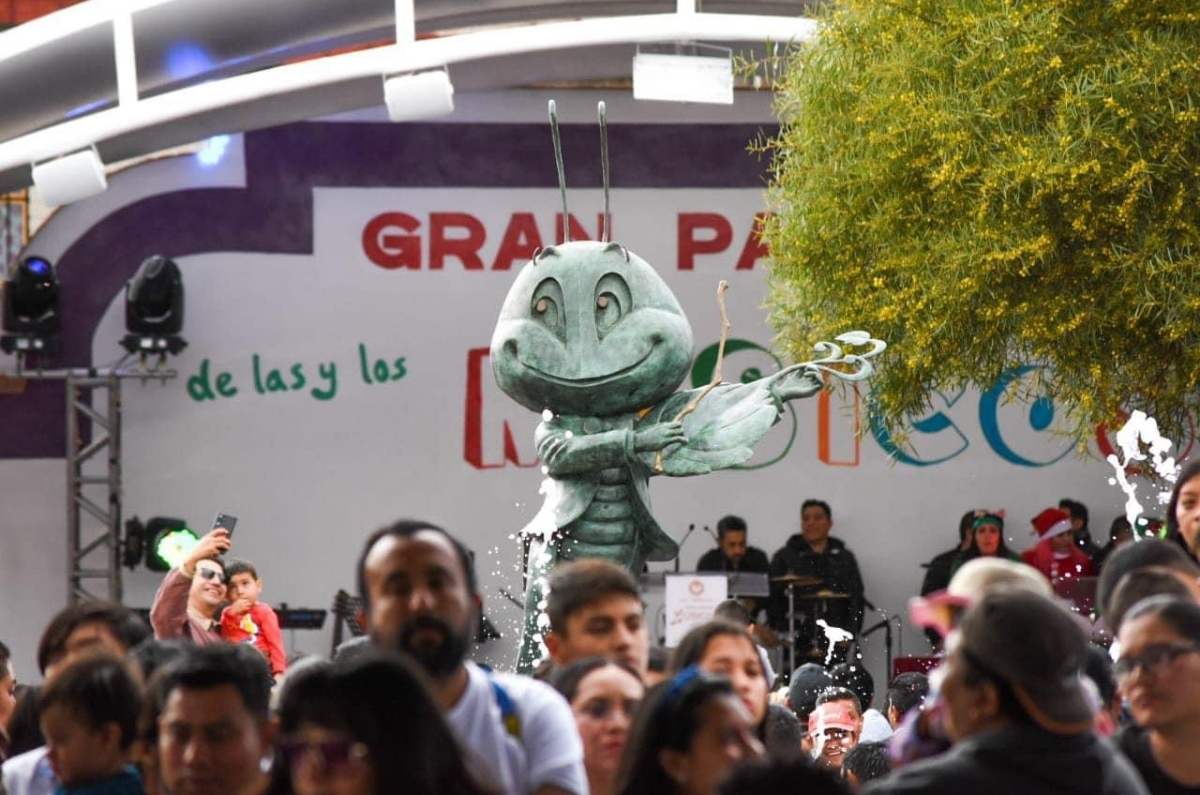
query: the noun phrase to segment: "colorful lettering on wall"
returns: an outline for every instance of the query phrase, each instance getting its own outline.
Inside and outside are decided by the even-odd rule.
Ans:
[[[520,467],[532,467],[538,464],[536,454],[523,461],[520,456],[513,428],[508,417],[501,420],[501,431],[503,439],[503,460],[493,462],[485,461],[484,418],[484,400],[485,386],[493,384],[492,370],[488,363],[490,352],[488,347],[469,349],[467,359],[466,394],[464,412],[464,459],[476,469],[490,469],[503,467],[510,464]],[[522,415],[529,414],[510,400],[500,396],[492,403],[521,410]],[[526,444],[532,446],[531,437]]]
[[[336,361],[309,363],[298,361],[286,363],[273,361],[258,353],[251,353],[245,375],[240,380],[229,370],[214,371],[208,358],[203,359],[197,371],[186,380],[185,387],[188,395],[194,402],[217,401],[251,393],[239,387],[239,383],[251,385],[253,394],[263,396],[277,394],[306,392],[311,398],[320,401],[331,401],[339,392],[339,369]],[[358,343],[356,351],[359,376],[363,384],[371,386],[399,381],[407,375],[406,357],[380,358],[371,354],[366,343]]]
[[[528,261],[536,250],[552,241],[561,243],[562,213],[543,218],[540,224],[532,211],[511,212],[494,255],[486,262],[483,251],[488,239],[488,230],[480,218],[468,212],[430,212],[423,219],[405,212],[390,211],[375,215],[365,224],[361,236],[363,253],[371,264],[390,270],[443,270],[447,267],[460,267],[466,271],[507,271]],[[735,223],[723,214],[712,212],[685,212],[676,215],[677,270],[694,271],[698,257],[730,254],[735,243]],[[752,270],[757,262],[769,252],[759,233],[766,213],[757,213],[750,219],[738,219],[738,229],[747,231],[737,236],[735,270]],[[572,240],[597,239],[604,220],[600,212],[596,217],[594,237],[573,213],[569,217]]]
[[[1027,404],[1014,403],[1008,412],[1002,412],[1003,397],[1016,381],[1034,374],[1038,366],[1021,366],[1005,372],[995,385],[980,395],[977,414],[983,439],[994,454],[1012,465],[1035,468],[1050,466],[1065,457],[1076,444],[1072,438],[1059,439],[1052,427],[1055,414],[1054,402],[1044,395]],[[464,459],[476,469],[489,469],[507,466],[532,467],[538,463],[532,449],[532,430],[522,432],[511,416],[487,423],[486,415],[502,411],[510,402],[500,394],[486,398],[491,375],[485,347],[468,352],[467,391],[464,416]],[[896,462],[918,467],[934,466],[955,459],[970,448],[970,440],[951,415],[967,391],[962,389],[954,393],[935,393],[935,402],[928,413],[909,422],[909,442],[902,447],[870,411],[868,425],[872,437]],[[837,394],[824,393],[818,400],[814,437],[817,459],[828,466],[857,467],[861,462],[861,397],[855,391],[839,409]],[[734,338],[727,342],[726,380],[751,381],[779,362],[768,349],[752,341]],[[767,448],[764,455],[741,469],[758,469],[778,463],[791,451],[799,431],[796,415],[792,411],[790,431],[778,434],[779,448]],[[715,365],[716,345],[709,345],[694,360],[691,376],[692,387],[708,383]],[[486,452],[489,428],[499,428],[492,445],[502,452],[489,458]],[[762,362],[738,361],[738,356],[760,356]],[[1028,429],[1014,427],[1019,422],[1028,423]],[[1036,432],[1031,443],[1028,430]]]
[[[818,396],[817,445],[817,454],[820,461],[828,466],[857,467],[861,461],[861,400],[857,385],[850,390],[850,423],[834,410],[835,393],[831,390],[824,391]]]
[[[1059,452],[1055,452],[1050,458],[1033,453],[1023,454],[1013,447],[1002,430],[999,412],[1002,399],[1016,382],[1043,369],[1042,365],[1026,365],[1005,371],[995,384],[981,396],[979,406],[979,423],[985,438],[994,452],[1009,463],[1027,467],[1038,467],[1047,466],[1060,460],[1074,449],[1077,441],[1073,438],[1064,439]],[[1025,419],[1030,427],[1041,435],[1053,432],[1051,428],[1055,415],[1054,401],[1048,395],[1040,394],[1029,404]]]
[[[1046,447],[1046,441],[1056,437],[1054,429],[1055,408],[1053,399],[1043,393],[1027,403],[1013,402],[1013,409],[1002,419],[1003,397],[1010,393],[1017,382],[1034,374],[1040,369],[1041,365],[1023,365],[1004,372],[993,386],[979,396],[978,417],[981,432],[991,451],[1010,464],[1034,468],[1052,465],[1067,455],[1076,445],[1076,439],[1064,437],[1061,443],[1052,445],[1049,454],[1045,449],[1021,451],[1014,439],[1017,435],[1013,424],[1023,423],[1036,433],[1037,443],[1026,446]],[[871,423],[872,435],[884,450],[898,462],[916,466],[929,466],[951,460],[967,450],[971,442],[950,417],[950,410],[965,393],[964,389],[952,394],[936,393],[936,403],[925,416],[912,420],[910,424],[911,438],[904,448],[900,447],[877,419],[873,417]]]
[[[472,214],[463,212],[429,212],[425,225],[415,216],[401,212],[386,212],[375,216],[364,227],[361,239],[363,251],[369,261],[380,268],[418,270],[424,265],[430,270],[441,270],[449,263],[456,263],[469,272],[486,269],[481,252],[487,240],[487,230],[482,221]],[[545,240],[561,242],[562,214],[558,213],[542,227],[555,231],[544,238],[532,212],[514,212],[510,216],[496,253],[486,268],[494,271],[506,271],[529,260],[537,249],[546,245]],[[572,240],[597,239],[604,220],[602,212],[596,215],[597,237],[593,237],[573,213],[569,217]]]
[[[962,389],[949,395],[935,391],[935,404],[925,416],[910,420],[911,443],[902,447],[894,439],[875,412],[870,412],[870,428],[873,436],[885,453],[898,462],[919,467],[935,465],[955,458],[969,447],[969,441],[949,416],[949,411],[966,392]]]
[[[708,255],[724,253],[730,248],[734,233],[730,220],[720,213],[708,212],[678,213],[677,222],[677,269],[682,270],[693,270],[697,255]],[[757,260],[768,253],[765,243],[760,239],[760,230],[765,213],[757,213],[748,233],[740,247],[740,253],[735,266],[735,270],[751,270]]]

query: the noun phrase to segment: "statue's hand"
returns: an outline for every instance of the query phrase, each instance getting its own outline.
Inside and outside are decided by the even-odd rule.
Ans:
[[[661,450],[675,444],[685,444],[687,439],[682,426],[682,421],[657,422],[646,429],[635,432],[634,439],[634,447],[637,452],[645,452]]]
[[[824,388],[824,383],[818,370],[801,365],[783,370],[774,377],[771,388],[773,393],[782,401],[812,397]]]

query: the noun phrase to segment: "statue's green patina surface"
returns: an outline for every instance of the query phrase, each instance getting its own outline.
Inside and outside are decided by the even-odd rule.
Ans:
[[[682,422],[673,420],[700,390],[677,391],[691,365],[693,340],[690,325],[671,290],[649,264],[617,243],[577,241],[541,250],[519,274],[506,299],[492,339],[491,358],[499,387],[525,407],[543,413],[534,438],[545,475],[543,508],[523,532],[531,536],[524,634],[518,668],[528,670],[541,655],[539,625],[546,575],[558,561],[601,556],[640,573],[644,562],[671,560],[679,553],[677,544],[658,524],[651,513],[648,486],[661,449],[661,474],[677,476],[701,474],[743,463],[752,455],[754,445],[779,418],[785,401],[815,394],[823,387],[818,369],[801,364],[747,384],[722,384],[709,393]]]
[[[672,291],[650,265],[618,243],[574,240],[538,251],[518,275],[505,300],[490,345],[494,374],[501,389],[522,405],[543,415],[534,437],[544,473],[542,509],[521,533],[531,541],[526,570],[525,619],[518,669],[527,673],[543,654],[545,578],[557,562],[586,557],[606,558],[639,574],[646,561],[667,561],[678,556],[679,546],[659,525],[651,513],[648,486],[651,475],[688,476],[739,465],[751,457],[754,446],[780,417],[785,401],[811,396],[823,389],[822,373],[849,380],[863,380],[873,371],[868,360],[882,351],[886,344],[858,331],[838,336],[838,342],[871,347],[866,353],[845,355],[837,344],[822,342],[815,347],[825,358],[792,366],[753,382],[677,392],[691,365],[693,339],[690,325]],[[564,174],[554,101],[549,108],[565,220],[567,216]],[[599,106],[605,214],[608,218],[608,165],[604,105]]]

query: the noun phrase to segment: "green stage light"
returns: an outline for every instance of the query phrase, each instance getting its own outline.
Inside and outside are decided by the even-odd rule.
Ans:
[[[146,523],[146,537],[150,539],[146,554],[146,565],[149,570],[164,572],[177,567],[185,560],[199,541],[199,536],[187,526],[183,519],[156,517]]]

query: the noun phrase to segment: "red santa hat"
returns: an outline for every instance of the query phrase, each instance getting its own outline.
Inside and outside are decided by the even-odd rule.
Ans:
[[[1068,512],[1055,508],[1047,508],[1031,520],[1035,531],[1041,540],[1046,540],[1072,531],[1071,517]]]

